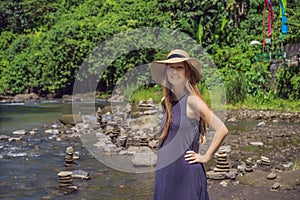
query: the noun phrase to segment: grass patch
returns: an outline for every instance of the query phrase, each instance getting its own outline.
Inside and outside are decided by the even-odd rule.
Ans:
[[[110,94],[101,92],[101,94],[100,92],[97,96],[98,99],[106,99],[110,97],[111,95]]]
[[[153,86],[155,87],[143,88],[141,87],[134,91],[133,95],[130,98],[130,102],[133,103],[138,103],[140,100],[145,101],[149,99],[150,98],[152,98],[155,103],[159,103],[161,100],[163,95],[162,88],[158,85]]]
[[[291,170],[300,170],[300,163],[299,159],[297,160],[295,160],[291,168],[293,169]]]
[[[295,100],[291,100],[278,98],[269,98],[261,100],[259,97],[249,97],[249,96],[245,99],[243,103],[240,102],[235,104],[226,104],[225,106],[225,101],[224,92],[222,89],[214,88],[212,93],[209,92],[208,89],[203,89],[203,90],[202,95],[207,104],[211,107],[216,110],[232,109],[233,110],[243,109],[258,110],[272,110],[294,112],[300,112],[300,105],[299,101]],[[162,88],[159,84],[152,87],[141,87],[137,88],[133,85],[129,86],[131,87],[126,88],[125,94],[131,95],[129,99],[130,103],[138,103],[140,100],[145,101],[152,97],[155,103],[160,103],[163,95]],[[97,97],[104,99],[111,95],[105,93],[101,93]]]
[[[241,146],[237,148],[237,150],[245,152],[251,152],[260,153],[264,150],[260,147],[259,147],[252,145],[248,145],[246,146]]]
[[[258,99],[258,97],[247,97],[243,103],[238,103],[234,105],[232,104],[227,104],[227,108],[230,109],[244,109],[263,110],[274,110],[283,111],[296,112],[300,112],[300,105],[299,101],[295,100],[282,99],[278,98],[271,98],[264,101]]]

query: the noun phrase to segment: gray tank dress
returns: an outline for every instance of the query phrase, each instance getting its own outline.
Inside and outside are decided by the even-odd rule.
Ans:
[[[188,118],[186,113],[188,95],[184,95],[182,98],[172,103],[172,117],[171,124],[165,139],[159,146],[158,155],[158,160],[156,168],[155,180],[154,187],[153,200],[209,200],[207,189],[207,183],[206,176],[203,165],[201,163],[193,164],[189,164],[184,157],[186,151],[191,150],[198,152],[199,148],[199,140],[200,136],[199,127],[199,121],[194,119]],[[166,117],[166,113],[164,111],[164,116],[161,123],[161,130],[164,125]]]

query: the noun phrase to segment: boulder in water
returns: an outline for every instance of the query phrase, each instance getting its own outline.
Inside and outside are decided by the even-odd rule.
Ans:
[[[72,125],[72,126],[78,123],[82,123],[83,121],[82,117],[80,116],[82,115],[76,114],[66,114],[62,115],[59,119],[60,122],[65,125]]]
[[[20,102],[31,101],[35,101],[39,100],[39,96],[38,95],[34,93],[29,93],[31,94],[19,94],[17,95],[12,99],[16,102]]]
[[[156,165],[157,159],[157,155],[148,147],[140,147],[134,155],[132,160],[132,164],[137,167],[151,167]]]

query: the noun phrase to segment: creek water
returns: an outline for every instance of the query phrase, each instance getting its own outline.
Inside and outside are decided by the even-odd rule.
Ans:
[[[0,135],[7,135],[11,137],[18,137],[11,134],[14,130],[24,129],[28,131],[34,128],[39,129],[35,135],[25,135],[23,139],[19,141],[14,141],[0,140],[0,199],[103,199],[150,199],[152,194],[153,173],[139,174],[134,174],[117,171],[104,165],[92,156],[83,145],[79,137],[68,138],[61,141],[57,141],[49,138],[49,134],[45,134],[45,126],[57,121],[62,114],[68,114],[72,113],[72,104],[57,102],[44,102],[42,103],[0,104]],[[58,186],[58,178],[57,174],[61,171],[70,171],[72,170],[83,170],[89,173],[91,180],[73,180],[74,185],[78,187],[77,191],[65,196]],[[72,146],[75,152],[79,152],[80,159],[76,161],[76,166],[69,168],[64,167],[64,159],[66,147]]]

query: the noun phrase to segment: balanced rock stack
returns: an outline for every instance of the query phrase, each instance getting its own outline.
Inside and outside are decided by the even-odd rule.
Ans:
[[[98,107],[96,112],[96,116],[98,124],[100,124],[101,126],[102,120],[102,109],[99,107]]]
[[[73,156],[73,148],[71,147],[67,147],[66,152],[65,161],[64,165],[67,167],[70,167],[75,165],[74,159]]]
[[[148,140],[147,136],[141,136],[139,139],[140,146],[148,146],[149,141]]]
[[[253,162],[252,158],[247,158],[246,160],[246,164],[245,171],[248,172],[253,172],[254,165]]]
[[[72,172],[66,171],[62,171],[57,174],[59,178],[59,187],[62,188],[74,190],[78,189],[77,188],[77,187],[73,185],[72,174]]]
[[[97,122],[103,130],[104,129],[105,129],[107,125],[107,121],[104,117],[103,119],[103,113],[102,109],[98,107],[96,114]]]
[[[116,143],[116,139],[117,139],[121,132],[121,131],[120,127],[116,124],[114,124],[112,129],[107,129],[105,133],[111,140],[113,143]]]
[[[228,160],[228,158],[227,154],[225,150],[220,150],[217,154],[217,162],[216,160],[217,164],[216,167],[214,169],[215,172],[229,172],[230,168]]]
[[[131,135],[127,137],[126,143],[126,147],[133,146],[139,146],[140,142],[139,144],[139,139],[138,138]]]
[[[117,138],[116,139],[116,143],[118,147],[122,147],[127,148],[127,143],[126,143],[128,135],[127,137],[127,134],[123,134],[121,135]]]
[[[270,168],[271,166],[271,162],[269,158],[264,156],[261,156],[261,159],[257,161],[258,165],[259,166],[265,168]]]

